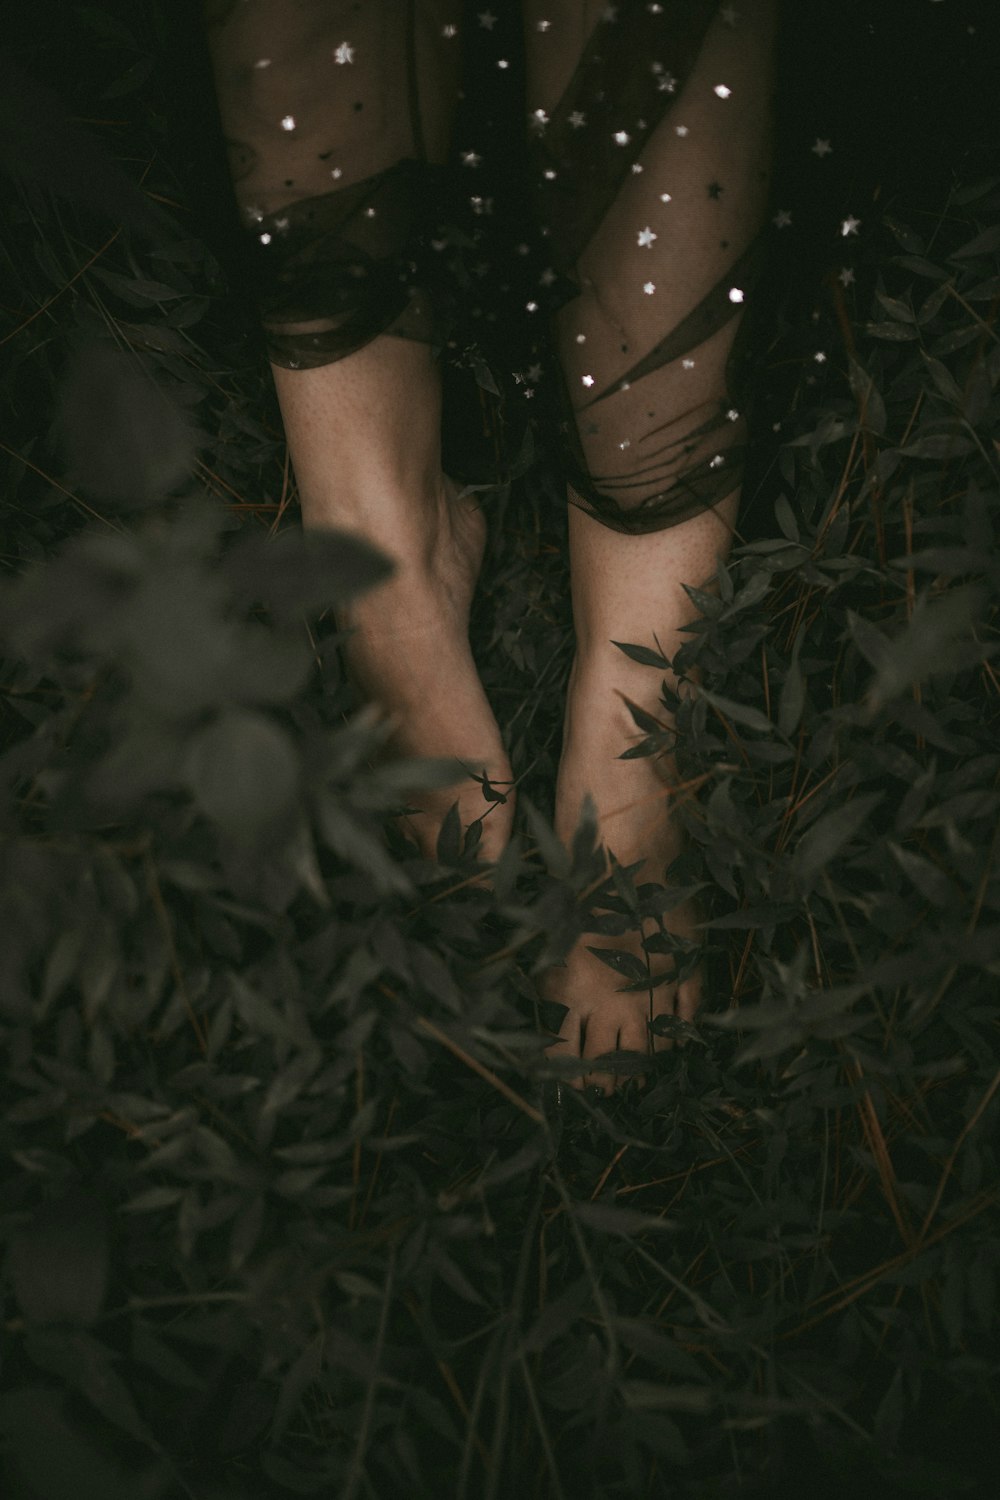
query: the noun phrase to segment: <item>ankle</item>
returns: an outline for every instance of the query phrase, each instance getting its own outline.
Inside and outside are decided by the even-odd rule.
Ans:
[[[632,660],[610,641],[601,641],[593,648],[577,646],[569,677],[566,705],[568,730],[582,730],[586,737],[593,738],[595,729],[603,728],[606,737],[628,736],[631,741],[641,734],[627,706],[626,699],[666,725],[670,719],[662,702],[661,689],[665,677],[670,689],[675,685],[672,674]]]
[[[443,590],[447,594],[457,570],[465,574],[473,557],[477,573],[485,541],[485,519],[471,506],[457,500],[458,486],[445,474],[418,493],[386,487],[376,492],[338,493],[336,506],[319,511],[302,506],[304,529],[325,527],[344,531],[372,545],[387,556],[396,567],[392,577],[379,589],[395,594],[433,594]]]
[[[320,495],[300,492],[303,528],[343,530],[362,537],[387,551],[399,547],[410,553],[434,540],[440,530],[447,503],[446,476],[408,487],[377,475],[369,475],[364,482],[353,479],[343,479]]]

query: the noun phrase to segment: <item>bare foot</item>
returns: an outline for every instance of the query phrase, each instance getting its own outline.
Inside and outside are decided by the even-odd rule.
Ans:
[[[671,812],[669,788],[674,766],[663,758],[618,759],[625,748],[641,738],[619,693],[657,714],[655,701],[650,700],[650,669],[605,661],[598,665],[577,658],[573,665],[567,698],[563,746],[557,781],[555,831],[562,842],[569,843],[577,823],[583,797],[589,791],[596,805],[600,838],[622,866],[644,861],[632,876],[635,884],[664,881],[664,870],[681,853],[682,838]],[[622,993],[623,979],[587,948],[618,949],[631,953],[655,975],[674,972],[675,958],[666,952],[647,958],[637,931],[616,938],[586,933],[568,955],[565,966],[549,970],[541,987],[545,997],[568,1007],[556,1042],[547,1050],[554,1056],[593,1058],[616,1051],[645,1055],[672,1045],[668,1039],[650,1034],[649,1023],[660,1015],[692,1020],[700,1002],[700,975]],[[678,937],[695,941],[698,916],[690,901],[663,914],[663,928]],[[596,1069],[571,1083],[578,1088],[597,1086],[606,1094],[615,1091],[616,1074]],[[655,919],[643,918],[644,937],[659,931]]]
[[[395,727],[387,749],[401,757],[454,757],[458,763],[455,783],[445,789],[411,794],[407,803],[415,810],[399,822],[427,858],[434,858],[442,821],[457,799],[462,826],[483,818],[479,857],[495,862],[508,841],[513,816],[512,773],[497,723],[480,681],[469,643],[469,614],[485,548],[487,523],[474,497],[462,499],[454,482],[446,478],[435,517],[416,543],[406,538],[379,543],[397,559],[397,571],[387,582],[359,600],[339,618],[340,625],[354,629],[344,649],[347,666],[361,691],[387,713]],[[495,791],[507,796],[506,803],[488,800],[479,781],[484,772]]]

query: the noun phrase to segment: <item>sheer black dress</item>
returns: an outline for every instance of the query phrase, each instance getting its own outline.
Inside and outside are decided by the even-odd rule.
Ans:
[[[762,268],[768,211],[776,0],[620,0],[614,5],[585,0],[492,0],[497,12],[451,0],[205,0],[204,15],[237,204],[247,232],[247,269],[273,363],[292,370],[341,360],[381,334],[427,341],[496,390],[497,404],[544,412],[572,500],[615,531],[645,532],[671,527],[739,489],[753,371],[747,317]],[[472,51],[480,63],[523,77],[523,94],[506,127],[537,231],[520,267],[497,271],[490,165],[455,129],[477,102],[466,97]],[[514,21],[522,54],[508,57]],[[513,349],[524,350],[522,367],[511,369]]]

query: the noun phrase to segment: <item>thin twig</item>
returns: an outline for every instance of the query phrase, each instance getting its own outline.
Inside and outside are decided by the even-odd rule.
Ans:
[[[546,1124],[545,1117],[518,1094],[493,1072],[476,1059],[426,1017],[419,1016],[416,1024],[504,1096],[508,1101],[524,1113],[537,1124],[542,1126]]]

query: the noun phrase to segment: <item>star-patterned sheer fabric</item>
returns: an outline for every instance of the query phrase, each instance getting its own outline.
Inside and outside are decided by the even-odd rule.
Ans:
[[[542,261],[537,290],[517,304],[489,306],[490,289],[475,281],[474,264],[491,229],[478,156],[454,136],[470,48],[497,43],[496,67],[509,69],[510,6],[500,16],[451,0],[204,0],[206,26],[236,197],[252,248],[248,265],[271,360],[289,369],[341,360],[380,334],[423,340],[494,373],[503,394],[512,375],[522,396],[542,395],[533,410],[549,426],[572,500],[616,531],[648,532],[677,524],[731,495],[741,482],[752,366],[745,315],[762,272],[769,201],[776,1],[524,0],[518,8],[523,49],[523,117],[513,110],[507,130],[527,132],[525,167]],[[510,369],[510,319],[522,320],[529,378]]]

